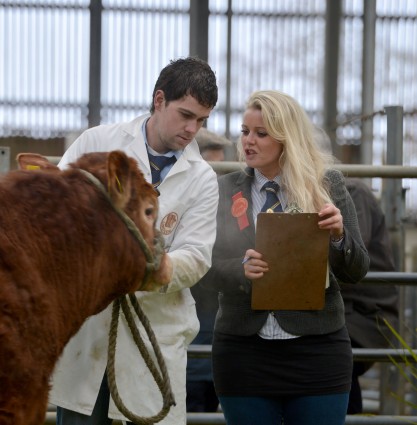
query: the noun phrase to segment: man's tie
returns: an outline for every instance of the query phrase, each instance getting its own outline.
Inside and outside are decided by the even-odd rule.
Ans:
[[[266,201],[261,210],[261,212],[283,212],[282,207],[280,202],[277,196],[277,192],[279,188],[278,184],[273,181],[269,181],[264,184],[262,188],[266,191]]]
[[[156,156],[148,153],[150,163],[152,178],[152,184],[155,189],[161,182],[161,171],[167,166],[176,162],[176,158],[174,154],[172,157],[162,156]]]

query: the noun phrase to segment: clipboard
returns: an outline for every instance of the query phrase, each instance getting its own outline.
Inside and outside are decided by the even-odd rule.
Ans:
[[[268,264],[269,270],[262,278],[252,281],[252,309],[257,310],[319,310],[324,308],[326,282],[328,278],[328,264],[329,234],[327,230],[319,229],[318,224],[319,218],[317,213],[260,213],[257,218],[255,250],[261,253],[264,259]]]

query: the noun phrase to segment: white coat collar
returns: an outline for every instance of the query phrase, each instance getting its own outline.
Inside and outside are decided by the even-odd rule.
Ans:
[[[129,122],[121,124],[121,130],[131,141],[127,148],[131,152],[133,157],[139,161],[142,169],[146,169],[150,176],[150,167],[148,159],[147,152],[141,129],[144,121],[145,120],[150,117],[150,114],[146,114],[135,118]],[[195,139],[184,149],[183,153],[179,159],[174,165],[170,173],[170,175],[186,170],[191,167],[190,162],[200,162],[204,160],[201,157],[197,141]]]

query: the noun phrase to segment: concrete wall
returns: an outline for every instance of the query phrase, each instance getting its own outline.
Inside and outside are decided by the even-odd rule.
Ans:
[[[48,156],[62,156],[65,150],[65,138],[43,139],[35,139],[23,137],[13,137],[9,138],[0,138],[0,147],[7,147],[10,155],[9,162],[9,170],[18,168],[15,160],[18,153],[27,152],[33,152]]]

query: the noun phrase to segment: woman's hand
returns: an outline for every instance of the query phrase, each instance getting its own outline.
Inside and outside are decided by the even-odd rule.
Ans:
[[[320,220],[318,223],[320,229],[327,229],[330,231],[330,235],[332,239],[339,239],[343,236],[344,232],[343,223],[343,218],[341,214],[339,209],[334,205],[329,203],[324,205],[322,209],[318,213]]]
[[[245,273],[245,277],[250,280],[260,279],[264,274],[264,273],[268,271],[268,264],[262,260],[262,255],[253,249],[250,249],[246,251],[244,259],[242,261]]]

